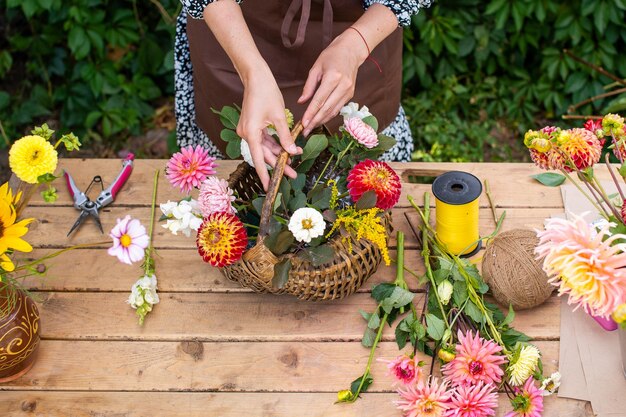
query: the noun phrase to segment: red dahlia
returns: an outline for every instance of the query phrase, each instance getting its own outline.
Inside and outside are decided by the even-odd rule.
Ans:
[[[371,190],[375,191],[377,198],[376,207],[385,210],[391,209],[399,200],[401,192],[401,186],[400,179],[390,166],[384,162],[369,160],[364,160],[356,165],[350,172],[347,178],[347,186],[353,201],[356,202],[365,193]]]
[[[228,212],[215,212],[205,218],[202,224],[198,230],[196,241],[199,253],[205,262],[217,267],[223,267],[233,264],[241,258],[247,246],[247,234],[243,224],[236,215]]]

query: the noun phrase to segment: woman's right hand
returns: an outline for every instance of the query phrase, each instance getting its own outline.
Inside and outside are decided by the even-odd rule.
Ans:
[[[302,149],[296,146],[292,139],[286,118],[284,100],[279,88],[270,70],[268,67],[255,70],[249,77],[244,77],[244,94],[241,115],[237,128],[237,134],[248,143],[255,168],[265,190],[267,190],[270,180],[269,174],[266,167],[266,163],[273,167],[281,150],[286,150],[289,154],[294,155],[302,153]],[[280,145],[267,133],[266,129],[269,125],[273,125],[280,140]],[[294,178],[298,175],[291,167],[285,166],[285,174],[289,177]]]

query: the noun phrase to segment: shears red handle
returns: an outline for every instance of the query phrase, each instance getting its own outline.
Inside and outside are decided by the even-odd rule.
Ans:
[[[134,154],[129,153],[122,163],[122,169],[111,185],[101,192],[96,201],[99,207],[100,208],[112,203],[130,176],[133,168]]]

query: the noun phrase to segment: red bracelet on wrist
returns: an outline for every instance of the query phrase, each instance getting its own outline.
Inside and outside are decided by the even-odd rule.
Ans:
[[[372,57],[371,56],[371,51],[369,46],[365,38],[360,31],[356,28],[352,26],[349,26],[349,29],[354,29],[352,30],[356,31],[363,41],[366,47],[368,54],[368,55],[367,59],[371,60],[377,67],[380,73],[382,73],[382,70],[380,66],[376,60]]]

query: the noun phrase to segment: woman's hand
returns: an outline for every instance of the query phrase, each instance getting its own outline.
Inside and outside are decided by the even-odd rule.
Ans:
[[[244,77],[244,93],[241,116],[237,128],[237,134],[248,143],[255,168],[266,191],[269,184],[270,178],[266,167],[266,163],[273,167],[277,161],[277,157],[283,148],[292,155],[301,154],[303,150],[296,146],[291,136],[286,117],[283,97],[269,68],[259,68],[248,77]],[[280,141],[279,145],[274,138],[268,134],[266,128],[270,125],[274,126]],[[291,167],[285,166],[285,175],[294,178],[298,175]]]
[[[303,116],[304,136],[308,135],[314,128],[328,121],[337,115],[342,107],[353,97],[358,69],[368,56],[367,47],[356,31],[349,29],[336,38],[320,55],[310,71],[301,96],[297,102],[302,103],[312,100]]]

